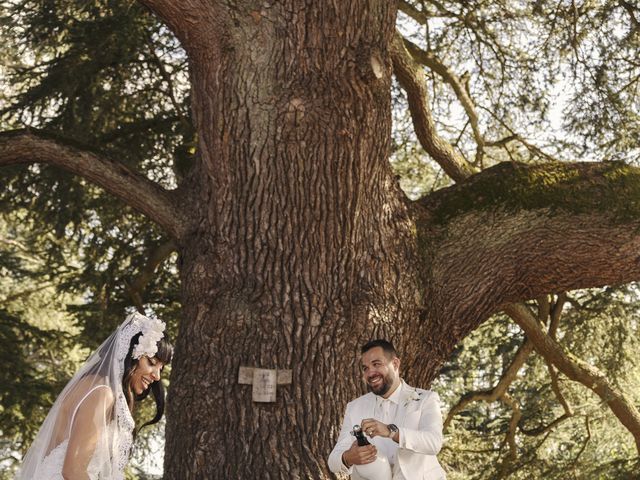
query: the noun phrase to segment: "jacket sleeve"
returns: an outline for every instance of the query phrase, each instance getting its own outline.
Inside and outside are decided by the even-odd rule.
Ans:
[[[354,439],[350,432],[353,426],[350,422],[351,420],[351,416],[352,402],[347,405],[338,439],[328,459],[329,470],[335,473],[351,474],[354,467],[347,468],[342,461],[342,454],[351,447]]]
[[[419,453],[431,455],[437,455],[441,448],[443,443],[443,426],[438,393],[429,391],[426,398],[423,400],[420,408],[421,412],[418,429],[410,429],[403,427],[399,428],[400,432],[399,447]]]

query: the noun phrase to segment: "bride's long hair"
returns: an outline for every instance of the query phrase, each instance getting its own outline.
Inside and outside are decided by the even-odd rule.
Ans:
[[[124,372],[122,382],[123,390],[130,410],[133,414],[135,407],[135,403],[143,400],[152,392],[156,406],[156,414],[151,420],[143,424],[135,433],[138,433],[142,428],[159,422],[164,414],[165,400],[164,388],[161,380],[155,381],[139,395],[136,395],[131,386],[131,378],[135,370],[139,360],[133,358],[133,351],[142,333],[141,332],[132,337],[127,354],[124,361]],[[166,365],[170,363],[173,355],[173,347],[166,334],[157,343],[157,353],[153,356]]]

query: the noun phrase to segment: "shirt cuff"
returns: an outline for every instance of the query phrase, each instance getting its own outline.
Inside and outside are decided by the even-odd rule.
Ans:
[[[398,448],[405,448],[405,441],[404,428],[399,428],[398,431]]]

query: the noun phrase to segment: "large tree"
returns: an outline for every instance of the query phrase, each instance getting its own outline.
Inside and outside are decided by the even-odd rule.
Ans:
[[[136,279],[119,286],[138,304],[154,268],[174,250],[178,252],[181,314],[175,364],[172,371],[166,446],[165,478],[245,478],[259,473],[266,478],[320,478],[328,475],[325,459],[336,436],[345,403],[359,393],[357,347],[372,337],[386,336],[402,347],[405,374],[415,384],[428,386],[459,342],[495,312],[506,308],[551,359],[557,344],[544,337],[521,302],[553,292],[629,282],[639,279],[640,170],[620,162],[556,162],[513,129],[519,116],[547,108],[530,91],[501,106],[513,64],[532,65],[524,47],[511,59],[493,25],[498,17],[513,28],[551,15],[545,2],[511,11],[502,3],[400,2],[403,12],[421,25],[434,19],[469,37],[470,55],[477,55],[478,73],[491,66],[502,78],[484,90],[493,108],[483,122],[465,74],[458,76],[435,53],[452,49],[447,27],[421,46],[396,33],[396,4],[387,0],[242,2],[143,0],[146,10],[106,1],[76,8],[63,2],[11,2],[42,22],[19,32],[32,42],[44,44],[26,68],[39,80],[17,89],[16,100],[4,113],[22,112],[21,120],[39,117],[38,129],[7,131],[0,136],[0,164],[19,176],[9,184],[19,206],[35,208],[26,198],[44,185],[62,195],[52,223],[58,235],[73,234],[92,245],[74,226],[83,213],[63,206],[83,203],[93,213],[94,183],[155,224],[127,216],[119,228],[125,240],[94,267],[106,277],[142,243],[153,254]],[[389,162],[393,150],[391,89],[394,74],[405,93],[416,135],[426,152],[456,184],[411,201],[402,191]],[[468,119],[455,142],[439,134],[431,109],[423,64],[450,86]],[[248,387],[237,384],[240,366],[292,369],[292,384],[280,387],[276,404],[253,404]],[[625,48],[637,38],[639,11],[627,2],[603,3],[599,18],[631,25]],[[187,99],[172,83],[172,70],[182,59],[173,39],[177,38],[188,59],[190,92]],[[129,118],[99,111],[111,95],[122,99]],[[631,115],[620,102],[626,91],[608,92],[612,84],[599,80],[619,116]],[[569,18],[577,27],[586,13],[558,7],[555,18],[559,24]],[[604,138],[609,152],[629,151],[629,137]],[[36,163],[58,167],[83,179],[71,180],[43,167],[22,169],[14,165]],[[92,38],[96,47],[56,47],[80,34]],[[633,429],[636,412],[620,401],[614,406]],[[127,69],[155,74],[125,79],[115,62],[125,62]],[[102,225],[124,214],[114,207],[101,213]],[[158,157],[174,153],[172,176]],[[500,160],[526,157],[548,160],[534,164]],[[61,85],[66,70],[74,67],[81,74]],[[146,141],[157,145],[148,158],[142,158]],[[584,38],[577,35],[567,44],[577,50]],[[578,124],[575,132],[590,132],[591,125]],[[161,104],[149,116],[150,100]],[[576,69],[587,62],[576,53]],[[570,375],[572,363],[558,361]],[[159,293],[146,302],[163,303]],[[99,297],[108,303],[109,292],[102,291]],[[141,94],[136,85],[152,85]],[[141,44],[149,54],[141,61]],[[602,122],[611,121],[603,107]],[[190,101],[190,115],[181,105]]]

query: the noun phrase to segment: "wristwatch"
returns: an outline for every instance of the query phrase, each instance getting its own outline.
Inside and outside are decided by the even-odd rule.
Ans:
[[[390,433],[389,434],[388,438],[393,438],[395,434],[395,433],[399,431],[398,427],[394,424],[388,424],[387,427]]]

